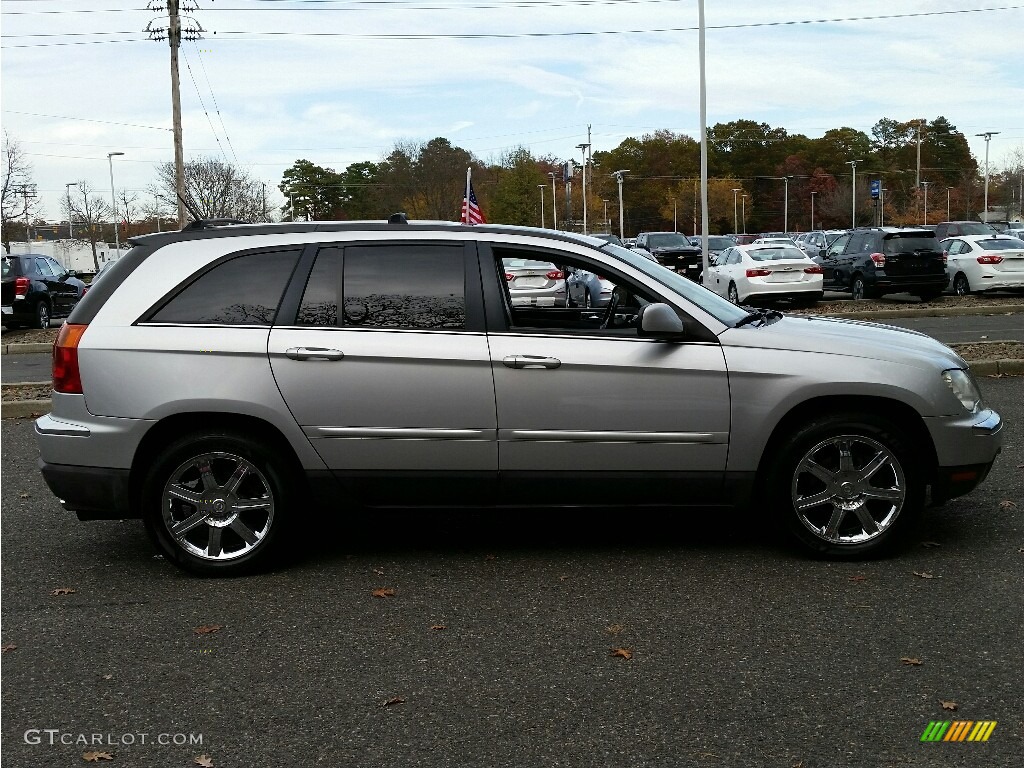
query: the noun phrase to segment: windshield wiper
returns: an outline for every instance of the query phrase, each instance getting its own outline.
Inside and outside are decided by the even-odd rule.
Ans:
[[[762,323],[770,322],[780,319],[784,316],[782,312],[774,309],[762,309],[754,307],[743,307],[749,310],[747,315],[733,326],[737,328],[758,321]]]
[[[756,321],[764,322],[765,317],[759,310],[752,310],[743,318],[736,323],[733,327],[738,328]]]

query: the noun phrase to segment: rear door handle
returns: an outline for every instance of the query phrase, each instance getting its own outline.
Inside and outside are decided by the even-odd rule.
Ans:
[[[294,347],[286,349],[285,354],[289,359],[300,361],[304,361],[314,359],[322,359],[330,361],[335,361],[343,359],[344,355],[341,350],[315,347]]]
[[[558,358],[527,355],[514,355],[503,358],[503,365],[509,368],[519,369],[532,368],[538,368],[555,369],[561,366],[561,362]]]

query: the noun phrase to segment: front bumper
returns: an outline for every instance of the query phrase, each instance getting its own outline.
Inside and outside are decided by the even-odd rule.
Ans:
[[[1003,423],[999,414],[991,409],[986,409],[979,412],[955,417],[931,417],[924,420],[931,435],[936,452],[938,464],[932,490],[933,500],[938,502],[967,493],[984,480],[1001,449],[1003,437]]]

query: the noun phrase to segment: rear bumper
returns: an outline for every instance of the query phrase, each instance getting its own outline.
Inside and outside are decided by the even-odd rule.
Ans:
[[[45,482],[65,509],[76,513],[80,520],[123,519],[140,517],[139,513],[131,509],[129,486],[129,470],[50,464],[40,459],[38,463]]]
[[[908,292],[940,292],[946,288],[949,282],[948,276],[944,273],[933,275],[922,275],[892,276],[881,273],[876,273],[873,285],[869,283],[868,287],[883,293]]]

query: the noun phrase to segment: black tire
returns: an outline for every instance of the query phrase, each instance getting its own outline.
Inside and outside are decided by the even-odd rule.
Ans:
[[[875,298],[874,290],[868,287],[862,276],[858,274],[852,278],[850,288],[853,300],[863,300]]]
[[[180,568],[200,576],[234,576],[261,570],[270,565],[283,548],[288,515],[294,512],[298,485],[293,471],[268,447],[244,435],[226,431],[185,435],[169,445],[155,460],[143,483],[143,517],[148,533],[162,554]]]
[[[584,291],[583,300],[583,309],[589,309],[593,306],[593,302],[590,293],[589,287]]]
[[[739,300],[738,291],[735,283],[730,283],[728,290],[728,300],[733,303],[738,305],[740,303]]]
[[[804,548],[818,555],[834,559],[860,559],[885,555],[901,547],[916,528],[925,504],[924,472],[914,451],[889,421],[875,416],[853,413],[842,413],[817,418],[795,431],[785,442],[767,473],[770,504],[782,512],[782,524]]]
[[[955,277],[953,283],[953,291],[955,295],[962,296],[970,295],[972,292],[969,281],[965,274],[959,272]]]
[[[50,310],[48,303],[42,299],[36,302],[34,313],[33,324],[33,328],[45,329],[49,328],[51,319]]]

